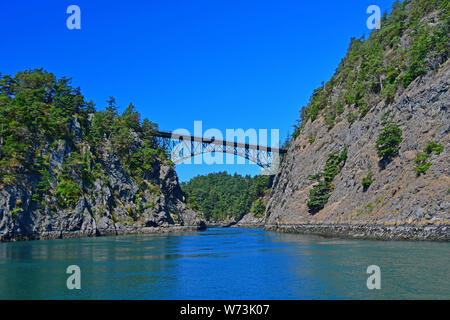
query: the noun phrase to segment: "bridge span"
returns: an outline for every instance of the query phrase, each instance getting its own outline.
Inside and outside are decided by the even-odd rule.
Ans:
[[[242,157],[258,165],[263,168],[270,168],[272,164],[279,160],[279,156],[287,153],[286,149],[262,145],[215,139],[214,137],[210,138],[164,131],[154,131],[154,135],[162,140],[163,144],[171,153],[172,161],[176,164],[181,163],[190,158],[201,154],[218,152],[231,154]]]

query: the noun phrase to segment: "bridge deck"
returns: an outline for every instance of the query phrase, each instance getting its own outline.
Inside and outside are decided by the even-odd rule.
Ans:
[[[160,137],[175,140],[193,141],[198,142],[216,145],[231,146],[243,148],[263,151],[270,152],[278,152],[279,154],[283,154],[287,153],[287,150],[282,148],[277,148],[265,146],[256,145],[231,141],[222,140],[218,140],[214,138],[208,138],[189,135],[185,135],[179,134],[163,131],[154,131],[154,135]]]

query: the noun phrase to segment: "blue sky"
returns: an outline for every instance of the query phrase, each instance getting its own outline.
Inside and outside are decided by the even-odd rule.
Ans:
[[[160,128],[170,131],[180,127],[193,131],[194,120],[202,120],[204,130],[211,128],[223,129],[231,128],[279,129],[282,140],[298,118],[301,106],[307,104],[312,91],[330,78],[345,54],[351,37],[370,33],[366,26],[368,5],[376,4],[384,11],[390,9],[394,0],[300,1],[286,0],[254,1],[240,0],[216,1],[212,0],[108,1],[77,0],[67,1],[41,1],[1,1],[0,6],[0,25],[2,33],[0,56],[0,73],[12,74],[25,69],[42,67],[60,77],[72,77],[74,86],[80,86],[85,97],[95,103],[98,109],[104,109],[108,96],[114,96],[122,110],[132,101],[143,116],[159,124]],[[259,168],[255,165],[181,165],[176,168],[182,182],[196,175],[225,170],[231,173],[258,174]],[[73,3],[81,8],[81,30],[70,30],[66,27],[67,7]]]

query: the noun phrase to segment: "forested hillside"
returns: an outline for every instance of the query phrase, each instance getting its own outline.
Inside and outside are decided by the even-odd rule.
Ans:
[[[85,100],[79,88],[70,87],[70,80],[65,78],[57,79],[53,74],[40,70],[20,72],[14,77],[6,75],[0,77],[0,158],[1,182],[5,184],[18,183],[22,174],[34,174],[42,187],[34,199],[39,199],[45,196],[45,187],[48,183],[49,175],[48,152],[55,148],[60,140],[68,140],[73,148],[69,159],[64,163],[65,173],[58,176],[60,184],[73,187],[66,190],[61,186],[61,193],[67,194],[74,204],[80,188],[89,187],[95,176],[101,173],[97,167],[91,167],[91,157],[98,157],[102,146],[107,140],[111,142],[111,147],[115,150],[128,174],[142,183],[146,174],[152,171],[152,164],[159,158],[167,162],[167,157],[164,150],[152,135],[152,131],[158,126],[147,119],[141,122],[140,115],[131,103],[120,116],[114,98],[110,98],[105,111],[95,111],[93,103]],[[80,176],[82,185],[74,185],[73,180],[77,172]],[[89,144],[89,150],[82,150],[85,145],[77,143],[80,138]],[[138,148],[134,142],[135,138],[141,139],[142,143]],[[74,129],[75,122],[79,124]],[[78,131],[78,137],[74,131]]]
[[[63,232],[77,232],[89,235],[100,233],[100,229],[112,234],[128,227],[159,226],[164,222],[171,223],[183,221],[179,213],[183,211],[180,199],[181,194],[173,167],[164,149],[151,132],[158,126],[147,119],[141,121],[140,116],[131,103],[121,115],[114,99],[110,98],[105,111],[95,111],[93,103],[86,101],[78,88],[71,87],[69,78],[58,79],[51,73],[40,69],[20,72],[14,76],[0,75],[0,209],[0,228],[2,238],[27,237],[38,237],[43,234],[58,236]]]
[[[185,183],[181,183],[181,188],[186,195],[188,204],[191,208],[199,210],[204,213],[206,219],[210,221],[215,221],[229,219],[235,219],[250,211],[256,215],[264,215],[265,207],[263,197],[269,190],[271,186],[271,178],[268,176],[242,176],[237,174],[231,175],[224,172],[219,173],[214,173],[204,176],[198,176]]]
[[[450,20],[450,2],[446,0],[415,0],[413,1],[396,1],[390,13],[385,13],[381,20],[381,29],[372,31],[369,37],[352,38],[347,54],[342,60],[331,79],[315,90],[311,97],[308,105],[302,108],[298,122],[295,126],[293,138],[297,137],[308,120],[315,121],[319,116],[324,118],[326,126],[330,129],[340,120],[340,116],[346,111],[346,120],[350,124],[359,119],[364,118],[367,113],[381,102],[385,107],[393,103],[395,96],[401,94],[416,77],[425,75],[429,70],[436,70],[448,59],[449,47],[448,35]]]

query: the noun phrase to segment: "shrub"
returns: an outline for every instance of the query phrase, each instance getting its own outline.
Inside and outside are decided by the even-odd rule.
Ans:
[[[344,113],[345,109],[344,111],[344,105],[342,101],[340,100],[339,100],[336,105],[336,110],[339,115],[342,115],[340,114]]]
[[[370,186],[373,182],[374,180],[373,175],[370,171],[369,174],[365,177],[362,180],[362,185],[364,189],[365,192]]]
[[[383,121],[384,125],[380,133],[376,142],[377,155],[383,159],[391,159],[397,155],[399,150],[399,146],[402,141],[402,131],[398,125],[390,121],[389,122]]]
[[[253,212],[255,217],[261,218],[264,214],[266,209],[266,207],[264,204],[263,198],[259,198],[254,201],[254,202],[251,209],[251,212]]]
[[[56,192],[58,197],[58,204],[62,207],[73,207],[77,204],[81,191],[79,186],[76,182],[66,179],[62,179],[58,184]]]
[[[369,107],[365,104],[364,104],[360,106],[359,110],[360,118],[364,118],[367,113],[368,113],[369,109]]]
[[[432,141],[427,144],[423,150],[423,152],[419,152],[417,156],[414,160],[416,164],[416,170],[417,176],[420,176],[421,174],[425,174],[432,164],[428,159],[432,156],[432,154],[438,155],[444,150],[443,146],[435,142]]]
[[[330,196],[330,190],[331,192],[330,184],[325,181],[326,180],[321,180],[310,192],[309,200],[307,203],[308,208],[309,206],[310,211],[314,213],[319,211],[324,208],[324,207],[328,200]]]
[[[140,198],[136,198],[137,211],[140,212],[142,211],[142,204]]]
[[[435,142],[431,141],[425,146],[424,151],[425,152],[428,154],[435,153],[433,154],[439,155],[443,150],[444,149],[442,145],[438,144]]]
[[[419,176],[422,174],[426,173],[429,168],[431,167],[432,163],[428,161],[428,159],[430,156],[430,155],[426,153],[420,152],[414,160],[416,163],[416,168],[417,176]]]
[[[12,210],[11,213],[13,219],[16,220],[17,220],[18,214],[23,211],[22,210],[21,208],[16,208]]]
[[[348,115],[347,114],[347,119],[350,124],[353,124],[356,119],[356,115],[352,112],[350,111]]]
[[[329,154],[323,171],[309,177],[310,180],[317,180],[319,183],[313,187],[314,188],[310,191],[309,200],[307,203],[311,213],[315,213],[321,210],[325,205],[329,199],[330,195],[334,188],[333,180],[336,175],[339,174],[347,158],[347,152],[348,150],[346,146],[340,154],[336,152]]]

